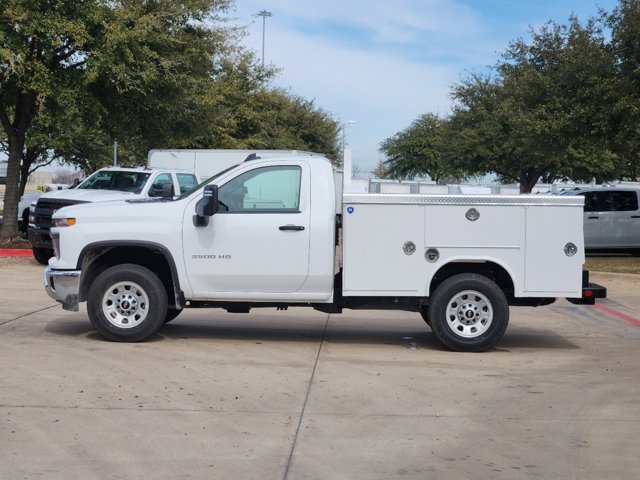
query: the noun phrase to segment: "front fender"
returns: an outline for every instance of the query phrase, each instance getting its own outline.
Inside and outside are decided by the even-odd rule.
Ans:
[[[166,288],[170,306],[174,308],[183,308],[185,301],[183,292],[180,286],[180,280],[174,256],[169,249],[159,243],[144,241],[101,241],[86,245],[79,254],[76,269],[83,271],[82,275],[79,295],[81,301],[86,300],[90,286],[97,276],[107,269],[118,264],[129,263],[143,266],[154,272],[160,279]]]

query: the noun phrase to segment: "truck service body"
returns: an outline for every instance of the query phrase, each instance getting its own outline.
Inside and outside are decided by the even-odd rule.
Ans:
[[[547,196],[462,196],[345,194],[337,217],[334,175],[330,161],[316,155],[286,155],[252,159],[222,172],[177,199],[80,204],[62,208],[52,215],[56,226],[51,231],[55,253],[44,273],[45,289],[68,310],[78,310],[80,302],[86,301],[91,324],[106,338],[117,341],[139,341],[148,338],[186,307],[215,307],[242,313],[256,307],[308,306],[330,313],[339,313],[344,308],[400,309],[420,312],[442,343],[453,350],[480,351],[496,345],[508,325],[509,305],[544,305],[561,296],[587,304],[607,294],[603,288],[589,283],[582,271],[584,256],[581,197]]]

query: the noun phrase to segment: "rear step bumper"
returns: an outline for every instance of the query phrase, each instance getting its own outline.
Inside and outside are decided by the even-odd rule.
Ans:
[[[596,299],[607,297],[607,289],[601,285],[589,282],[589,273],[587,270],[583,270],[583,277],[582,298],[569,298],[570,303],[588,305],[594,305]]]

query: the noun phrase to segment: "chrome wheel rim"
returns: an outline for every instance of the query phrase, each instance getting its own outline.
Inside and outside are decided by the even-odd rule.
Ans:
[[[491,303],[485,295],[477,291],[471,290],[467,290],[458,293],[451,298],[447,305],[446,317],[447,319],[447,325],[452,332],[458,336],[465,338],[475,338],[485,333],[491,326],[493,319],[493,311]]]
[[[147,294],[139,285],[133,282],[120,282],[111,286],[108,291],[104,294],[102,301],[102,310],[107,320],[113,325],[119,328],[127,329],[135,327],[142,323],[148,315],[149,301]]]

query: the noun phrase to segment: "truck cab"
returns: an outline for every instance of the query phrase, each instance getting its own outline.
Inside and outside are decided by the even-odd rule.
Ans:
[[[580,196],[585,199],[584,214],[584,224],[585,248],[590,251],[625,252],[640,254],[640,187],[632,185],[616,185],[612,186],[603,186],[581,187],[562,193],[563,195],[574,196]]]

